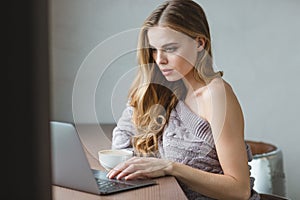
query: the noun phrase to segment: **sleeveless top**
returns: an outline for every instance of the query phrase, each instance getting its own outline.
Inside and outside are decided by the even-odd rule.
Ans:
[[[223,171],[219,162],[211,129],[209,122],[208,122],[191,111],[183,101],[179,101],[175,108],[171,112],[168,125],[166,126],[162,135],[159,139],[159,157],[176,162],[188,165],[189,166],[212,173],[223,174]],[[130,141],[132,136],[137,132],[131,120],[132,119],[133,107],[127,106],[113,131],[112,148],[116,148],[119,149],[131,147]],[[178,180],[178,182],[189,200],[210,200],[212,199],[190,189],[183,183]],[[259,194],[253,189],[254,183],[254,178],[250,176],[251,194],[250,200],[259,200],[260,198]],[[252,159],[252,154],[249,146],[245,142],[245,149],[246,147],[249,163]],[[249,166],[249,173],[250,175],[250,164]]]

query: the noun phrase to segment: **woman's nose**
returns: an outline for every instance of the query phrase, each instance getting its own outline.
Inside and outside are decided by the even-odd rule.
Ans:
[[[157,64],[166,64],[168,62],[167,57],[163,51],[159,50],[158,49],[157,54],[156,60]]]

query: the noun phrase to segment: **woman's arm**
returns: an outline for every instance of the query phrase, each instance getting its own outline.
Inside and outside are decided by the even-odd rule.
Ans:
[[[130,106],[128,104],[117,123],[117,126],[113,129],[112,136],[112,149],[122,149],[132,147],[131,144],[131,138],[136,132],[134,125],[132,122],[132,118],[133,108]]]
[[[172,167],[166,168],[166,174],[172,175],[179,179],[195,191],[210,197],[218,199],[249,199],[251,190],[247,155],[244,139],[244,121],[242,111],[239,103],[231,87],[226,83],[221,80],[217,80],[216,82],[211,84],[209,91],[211,97],[210,106],[211,110],[208,112],[212,114],[208,118],[211,125],[219,161],[225,175],[218,174],[214,174],[192,168],[188,166],[177,163],[173,163]]]

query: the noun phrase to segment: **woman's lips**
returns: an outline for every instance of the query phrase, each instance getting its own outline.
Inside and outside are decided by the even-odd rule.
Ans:
[[[170,75],[173,71],[173,69],[162,69],[161,71],[164,76],[166,76]]]

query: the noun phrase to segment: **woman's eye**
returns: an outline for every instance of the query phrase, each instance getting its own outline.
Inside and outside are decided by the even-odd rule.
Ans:
[[[165,48],[165,52],[170,53],[174,52],[178,49],[175,47],[167,47],[169,48]]]

